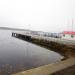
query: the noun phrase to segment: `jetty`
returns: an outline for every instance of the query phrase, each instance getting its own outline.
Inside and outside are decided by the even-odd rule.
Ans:
[[[31,43],[33,43],[40,46],[50,49],[53,51],[57,52],[66,57],[67,57],[75,55],[75,41],[66,40],[59,38],[46,37],[34,35],[29,34],[27,35],[28,34],[16,33],[12,33],[12,36],[19,39],[27,41]]]
[[[19,39],[24,40],[28,42],[33,43],[35,44],[46,48],[56,52],[59,53],[64,56],[64,60],[63,58],[60,62],[52,63],[54,64],[50,64],[43,66],[39,66],[41,67],[36,68],[21,72],[14,74],[11,75],[74,75],[75,73],[75,41],[65,40],[64,40],[60,38],[45,37],[41,36],[34,35],[30,34],[16,33],[13,32],[12,35],[12,37],[18,38]]]

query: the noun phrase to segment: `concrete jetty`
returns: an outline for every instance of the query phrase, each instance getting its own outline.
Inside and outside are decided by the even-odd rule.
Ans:
[[[64,39],[57,39],[57,40],[54,38],[50,38],[48,39],[47,37],[43,37],[29,34],[13,33],[12,32],[12,36],[26,41],[36,44],[41,46],[52,50],[59,53],[64,56],[66,57],[70,57],[72,55],[73,56],[74,55],[75,57],[75,43],[74,42],[72,43],[71,44],[72,40],[71,42],[65,41],[62,40]],[[58,40],[59,40],[59,41],[58,42]],[[68,43],[67,44],[67,42],[68,42]]]
[[[70,45],[75,45],[75,41],[73,40],[67,40],[59,38],[49,37],[42,36],[29,34],[23,33],[18,32],[20,33],[16,32],[18,33],[15,33],[13,31],[12,36],[14,34],[16,38],[16,35],[19,34],[24,36],[28,35],[26,36],[31,36],[31,38],[42,39],[47,41],[51,41],[63,44]]]
[[[73,41],[74,42],[70,41],[69,41],[61,39],[52,38],[50,37],[51,38],[45,37],[44,37],[28,34],[14,33],[12,33],[12,36],[17,38],[20,39],[33,43],[41,46],[52,50],[59,53],[65,57],[65,59],[60,61],[61,62],[52,63],[54,64],[50,64],[43,66],[39,66],[41,67],[36,68],[21,72],[14,74],[11,75],[74,75],[75,73],[75,42]]]

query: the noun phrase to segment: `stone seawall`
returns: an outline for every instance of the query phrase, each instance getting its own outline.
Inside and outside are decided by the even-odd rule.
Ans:
[[[59,53],[67,58],[68,57],[75,56],[75,45],[69,45],[61,43],[54,41],[49,41],[42,39],[37,38],[27,35],[20,34],[18,33],[14,33],[17,35],[15,36],[14,37],[27,41],[38,45],[52,50]]]
[[[60,71],[58,71],[55,73],[51,75],[75,75],[75,65],[72,66]]]
[[[31,43],[33,43],[40,46],[47,48],[59,53],[65,57],[66,59],[67,60],[62,60],[62,61],[47,65],[36,68],[21,72],[14,74],[11,75],[75,75],[75,45],[71,45],[63,44],[62,42],[60,43],[55,41],[51,41],[50,39],[50,41],[43,39],[36,38],[29,35],[25,35],[17,33],[13,33],[12,36],[17,38],[20,39],[27,41]]]

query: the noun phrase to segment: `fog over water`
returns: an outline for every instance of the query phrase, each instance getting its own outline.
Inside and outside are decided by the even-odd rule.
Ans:
[[[74,25],[73,27],[75,31],[75,0],[0,0],[0,27],[6,27],[21,28],[26,29],[28,28],[32,30],[44,31],[49,32],[60,32],[66,30],[72,30],[72,17],[74,20]],[[29,26],[30,23],[30,28]]]

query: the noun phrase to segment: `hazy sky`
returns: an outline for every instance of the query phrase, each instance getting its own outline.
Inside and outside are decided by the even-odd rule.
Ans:
[[[75,0],[0,0],[0,26],[3,27],[5,26],[19,28],[37,30],[48,31],[53,32],[51,31],[56,32],[66,30],[71,30],[72,27],[72,17],[75,21]],[[75,26],[75,22],[74,24],[73,26]]]

